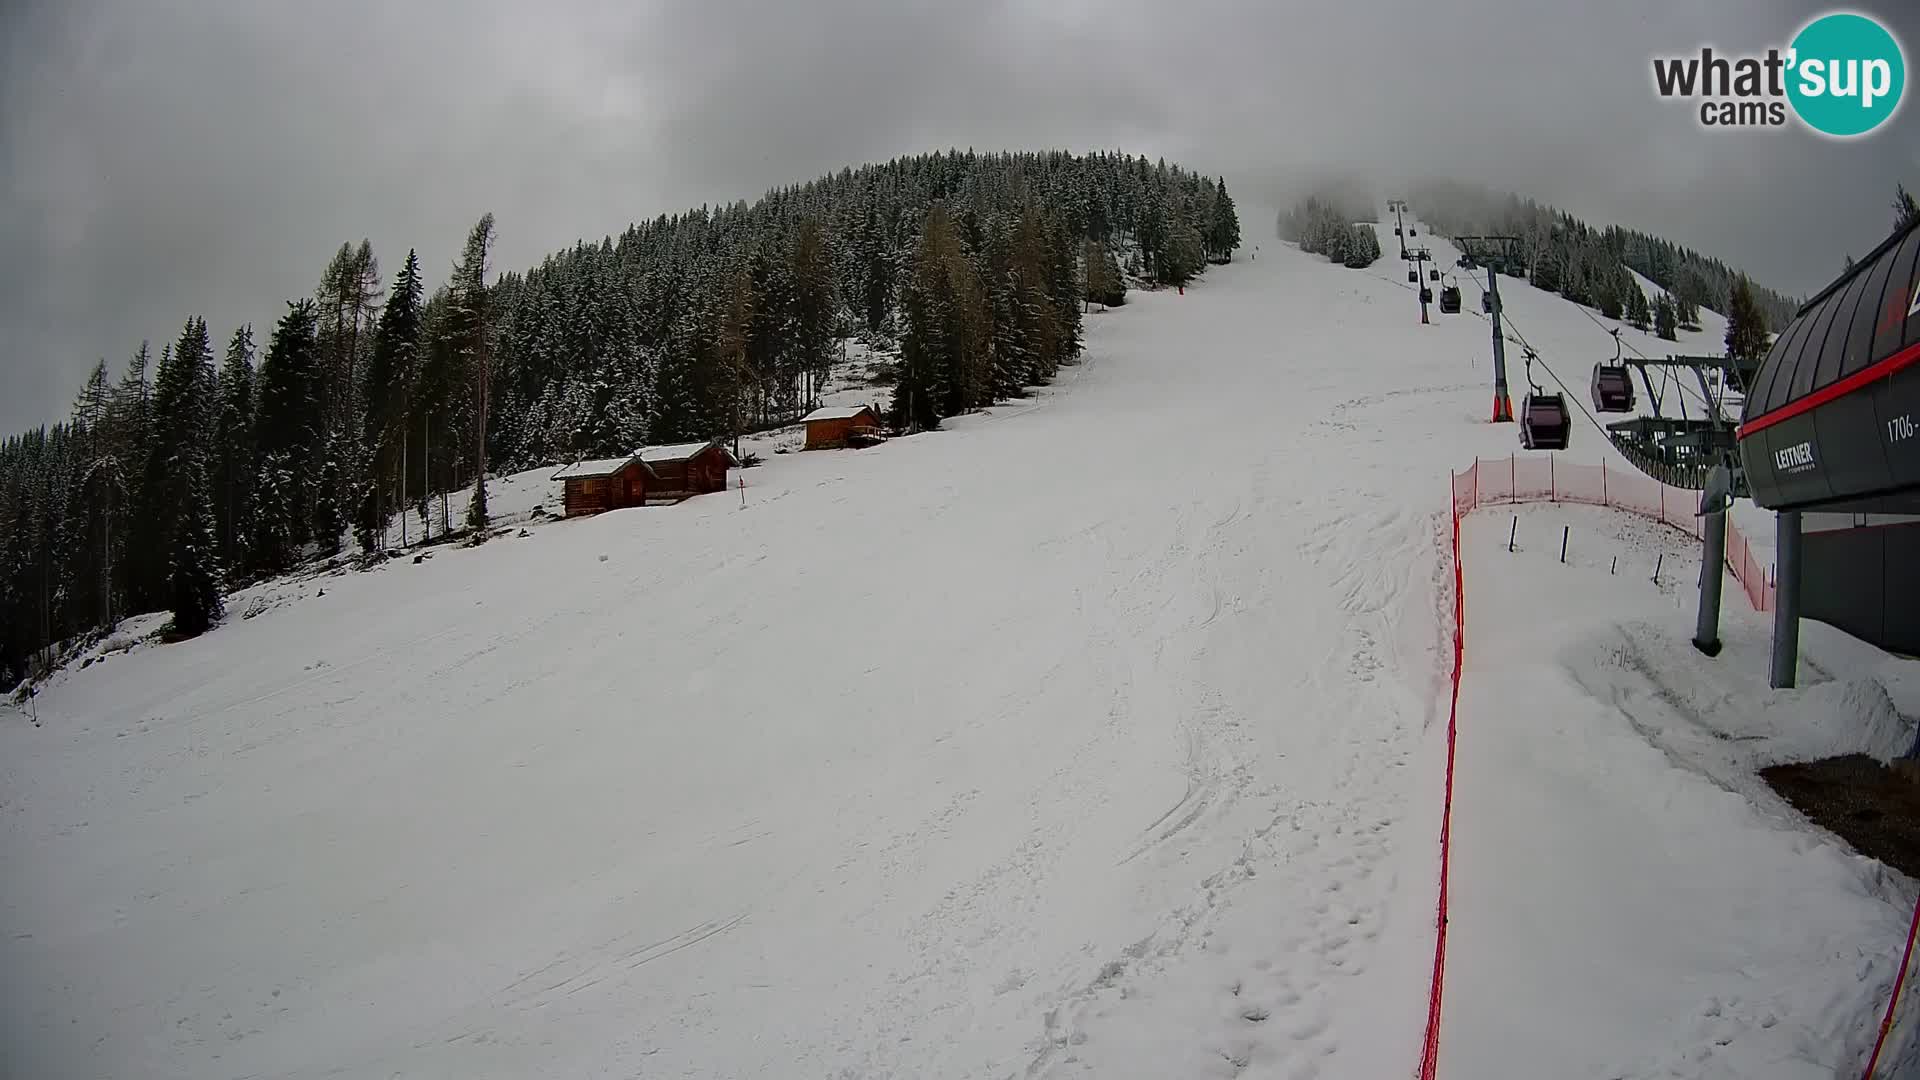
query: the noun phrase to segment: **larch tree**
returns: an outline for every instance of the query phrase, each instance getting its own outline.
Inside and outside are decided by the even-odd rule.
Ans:
[[[755,299],[751,274],[743,267],[734,273],[729,281],[713,342],[726,404],[727,431],[737,456],[746,420],[748,399],[760,382],[760,375],[753,356]]]
[[[490,308],[486,278],[495,225],[493,214],[487,212],[472,228],[450,281],[446,335],[455,362],[468,381],[472,406],[471,452],[474,484],[465,521],[476,542],[484,539],[489,517],[487,501],[487,426],[492,375]]]
[[[123,515],[128,492],[128,478],[117,452],[111,392],[105,360],[98,361],[72,409],[75,430],[83,433],[81,471],[76,482],[74,510],[79,516],[87,548],[86,565],[91,569],[92,613],[99,627],[110,628],[116,623],[115,590],[115,515]]]
[[[791,251],[794,312],[793,329],[797,366],[805,381],[804,408],[816,405],[821,384],[831,365],[836,307],[836,290],[826,235],[817,219],[806,218],[796,226]]]
[[[364,554],[372,554],[383,541],[390,507],[399,507],[400,500],[387,497],[404,485],[402,446],[409,422],[409,390],[413,379],[421,336],[424,289],[416,253],[411,249],[373,329],[371,353],[362,371],[362,468],[356,488],[356,538]]]
[[[926,213],[920,243],[902,290],[901,305],[903,313],[900,341],[900,376],[894,391],[893,409],[896,426],[907,431],[938,428],[953,382],[949,332],[955,300],[947,280],[947,261],[957,253],[957,242],[945,205],[937,203]]]

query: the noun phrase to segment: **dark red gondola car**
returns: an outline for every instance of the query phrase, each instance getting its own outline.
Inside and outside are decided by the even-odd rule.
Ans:
[[[1590,382],[1591,397],[1596,411],[1604,413],[1631,413],[1635,406],[1635,392],[1626,366],[1602,363],[1595,365]]]
[[[1532,393],[1524,399],[1521,412],[1520,436],[1523,447],[1530,450],[1564,450],[1568,446],[1571,428],[1571,420],[1563,396],[1559,394]]]

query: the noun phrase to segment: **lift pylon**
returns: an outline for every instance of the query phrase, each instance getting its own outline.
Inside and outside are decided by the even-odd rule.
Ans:
[[[1485,265],[1488,277],[1487,291],[1492,332],[1494,371],[1494,387],[1492,423],[1512,422],[1514,418],[1507,382],[1503,331],[1501,324],[1501,303],[1499,293],[1499,275],[1508,266],[1518,267],[1518,238],[1511,236],[1468,236],[1454,238],[1454,244],[1462,253],[1461,265]]]

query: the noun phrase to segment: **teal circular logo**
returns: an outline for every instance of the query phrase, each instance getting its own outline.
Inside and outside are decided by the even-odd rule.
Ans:
[[[1898,42],[1888,30],[1869,17],[1852,13],[1833,13],[1807,23],[1790,44],[1787,96],[1801,120],[1818,132],[1838,138],[1867,134],[1888,120],[1898,108],[1904,91],[1904,57]]]

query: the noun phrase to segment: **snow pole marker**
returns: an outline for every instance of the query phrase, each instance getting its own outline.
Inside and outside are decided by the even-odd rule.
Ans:
[[[1563,525],[1563,540],[1560,555],[1560,562],[1564,565],[1566,561],[1566,554],[1570,530],[1570,526]]]
[[[1617,569],[1617,555],[1612,557],[1610,564],[1610,576],[1614,575]]]
[[[1508,550],[1509,554],[1513,552],[1517,535],[1517,513],[1512,517],[1512,523],[1510,529],[1510,536]]]
[[[1664,557],[1663,551],[1657,559],[1655,571],[1651,580],[1654,584],[1658,585],[1660,572],[1663,565]]]

